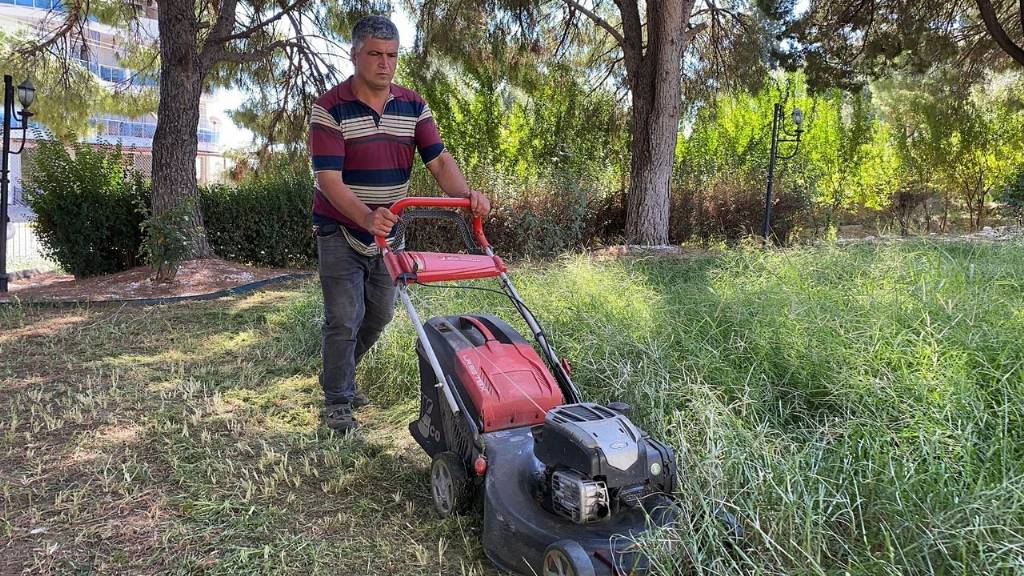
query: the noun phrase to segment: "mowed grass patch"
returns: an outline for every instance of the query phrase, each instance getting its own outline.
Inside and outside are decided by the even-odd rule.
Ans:
[[[411,401],[366,410],[363,435],[342,438],[318,426],[322,397],[317,380],[316,350],[305,349],[292,317],[315,285],[296,284],[270,292],[218,302],[144,308],[102,307],[62,310],[6,307],[0,311],[0,353],[4,359],[0,385],[0,548],[0,573],[261,574],[295,573],[492,574],[483,566],[472,519],[435,520],[427,489],[427,462],[402,428],[416,410]],[[302,330],[319,333],[315,320]]]
[[[514,269],[516,283],[590,399],[630,401],[638,424],[676,446],[691,524],[644,541],[664,574],[1015,574],[1024,572],[1024,258],[1019,245],[915,242],[774,251],[733,251],[683,260],[641,259],[600,262],[576,256]],[[359,380],[378,405],[361,418],[368,424],[360,438],[338,438],[317,427],[320,290],[315,283],[301,283],[246,298],[173,307],[67,310],[2,309],[3,336],[0,402],[5,566],[34,572],[492,574],[479,548],[479,522],[473,518],[437,521],[427,493],[426,461],[404,428],[414,414],[418,380],[413,329],[401,311],[359,370]],[[421,315],[494,312],[526,330],[501,296],[484,292],[413,287]],[[748,532],[742,548],[726,546],[712,512],[719,505],[736,514]]]

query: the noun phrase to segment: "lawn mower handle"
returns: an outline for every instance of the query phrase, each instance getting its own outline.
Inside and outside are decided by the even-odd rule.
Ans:
[[[400,215],[403,210],[410,207],[451,208],[458,208],[471,209],[471,201],[467,198],[423,197],[408,197],[398,201],[391,205],[390,209],[393,214]],[[483,231],[482,217],[474,215],[472,223],[474,236],[481,249],[485,250],[490,246]],[[386,237],[377,235],[375,239],[377,246],[382,252],[388,249]]]

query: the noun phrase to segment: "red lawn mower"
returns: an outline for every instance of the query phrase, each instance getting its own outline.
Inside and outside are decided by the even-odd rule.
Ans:
[[[483,550],[497,567],[517,573],[550,576],[579,576],[649,574],[649,561],[635,546],[635,539],[654,527],[670,525],[681,517],[672,495],[678,482],[674,450],[640,430],[629,419],[630,406],[622,403],[603,405],[585,402],[570,377],[569,365],[557,357],[536,319],[523,302],[507,274],[507,266],[492,251],[478,216],[472,220],[472,234],[460,214],[444,208],[469,208],[469,200],[446,198],[407,198],[394,204],[390,210],[401,217],[400,228],[419,218],[448,219],[460,231],[469,253],[416,252],[390,249],[382,236],[375,239],[418,335],[421,401],[420,417],[409,425],[410,433],[431,458],[431,490],[435,507],[442,517],[483,505]],[[495,277],[531,331],[541,354],[508,323],[484,313],[434,317],[422,323],[408,293],[409,285],[487,278]]]

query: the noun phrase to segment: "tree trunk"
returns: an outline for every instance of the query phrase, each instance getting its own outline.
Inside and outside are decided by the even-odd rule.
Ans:
[[[944,234],[946,230],[948,220],[949,206],[949,198],[948,191],[945,191],[943,197],[943,209],[940,227],[940,232]]]
[[[983,226],[984,217],[985,201],[986,193],[984,190],[980,192],[980,194],[978,198],[976,215],[977,215],[976,229],[980,230]]]
[[[930,234],[931,231],[930,224],[931,217],[929,201],[929,197],[926,195],[923,204],[924,213],[925,221],[925,230],[926,234]]]
[[[627,211],[626,234],[629,242],[646,245],[663,245],[668,243],[668,229],[671,192],[670,188],[679,117],[679,82],[676,81],[676,97],[670,102],[663,101],[659,104],[652,104],[653,94],[633,94],[633,130],[631,148],[630,190],[627,199]],[[654,113],[660,109],[666,113]],[[675,110],[666,110],[666,106]]]
[[[628,242],[644,245],[666,245],[669,240],[670,189],[681,108],[681,83],[680,68],[682,55],[690,39],[686,29],[692,2],[675,0],[648,0],[648,39],[646,53],[631,66],[627,63],[632,99],[632,130],[630,180],[630,189],[627,199],[626,237]],[[635,46],[642,45],[638,37]]]
[[[199,25],[193,2],[178,0],[161,0],[158,9],[158,16],[161,68],[159,91],[158,120],[153,142],[152,191],[152,207],[154,215],[160,215],[188,199],[193,199],[193,225],[190,231],[194,257],[203,258],[213,255],[203,228],[203,221],[199,203],[195,165],[198,149],[197,133],[199,121],[200,98],[202,94],[205,72],[200,59],[197,44]]]

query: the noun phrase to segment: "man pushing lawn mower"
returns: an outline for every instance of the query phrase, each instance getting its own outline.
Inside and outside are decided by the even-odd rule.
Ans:
[[[357,427],[351,409],[366,402],[354,387],[354,368],[391,318],[397,293],[417,333],[416,351],[420,370],[420,411],[408,430],[431,459],[430,488],[436,510],[442,517],[475,509],[483,513],[483,551],[497,567],[518,573],[551,576],[592,576],[647,575],[658,569],[634,541],[651,530],[677,526],[684,513],[676,500],[677,468],[674,450],[631,423],[629,405],[586,403],[571,377],[570,366],[556,355],[538,321],[514,287],[503,261],[495,255],[484,233],[482,218],[490,211],[488,198],[470,189],[442,143],[428,107],[416,93],[391,84],[398,50],[397,31],[388,20],[373,16],[359,21],[353,31],[355,75],[320,98],[313,109],[309,143],[317,182],[313,213],[318,230],[319,268],[325,304],[322,384],[325,394],[325,424],[339,431]],[[476,313],[420,319],[408,292],[412,285],[443,284],[450,288],[486,289],[451,282],[498,278],[500,288],[529,330],[537,347],[498,316]],[[401,217],[403,224],[418,218],[446,219],[455,224],[466,246],[463,253],[407,251],[393,228]],[[406,198],[414,147],[449,198]],[[465,222],[452,208],[473,211],[472,231]],[[733,518],[722,515],[735,536],[741,533]]]
[[[357,22],[353,29],[352,60],[355,74],[320,97],[312,108],[309,147],[316,183],[312,210],[318,245],[318,265],[325,311],[322,333],[322,369],[320,380],[325,396],[324,423],[334,430],[347,431],[358,427],[352,412],[369,401],[354,383],[356,365],[375,342],[394,314],[395,286],[382,261],[373,236],[384,236],[394,243],[393,225],[399,220],[387,207],[406,197],[416,150],[443,191],[449,196],[468,199],[474,216],[485,216],[491,207],[487,197],[469,188],[453,157],[445,150],[428,104],[414,91],[392,84],[398,60],[399,40],[397,27],[384,16],[368,16]]]

